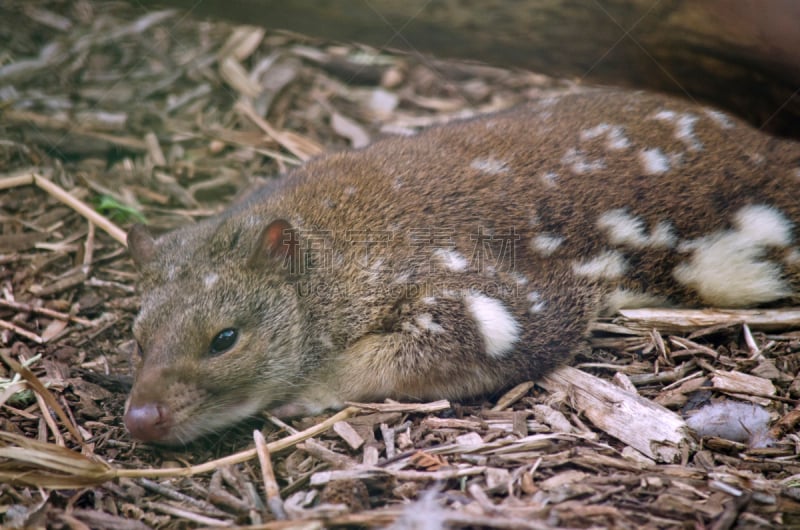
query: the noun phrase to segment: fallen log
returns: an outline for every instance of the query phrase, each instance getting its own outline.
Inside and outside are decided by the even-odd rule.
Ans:
[[[192,14],[300,32],[325,39],[362,42],[373,46],[487,62],[499,66],[520,67],[555,76],[576,78],[591,83],[633,86],[669,92],[727,108],[758,126],[778,134],[800,137],[800,33],[796,27],[800,16],[800,2],[789,0],[606,0],[579,2],[564,0],[488,0],[480,3],[466,0],[338,0],[332,3],[315,0],[203,0],[140,0],[145,5],[166,5],[187,8]]]

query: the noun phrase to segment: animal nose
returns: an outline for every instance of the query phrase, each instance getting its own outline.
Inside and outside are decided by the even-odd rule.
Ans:
[[[151,402],[140,405],[131,405],[125,414],[124,421],[126,428],[133,437],[141,441],[148,442],[163,440],[171,428],[172,420],[169,409],[165,406],[159,403],[155,403]]]

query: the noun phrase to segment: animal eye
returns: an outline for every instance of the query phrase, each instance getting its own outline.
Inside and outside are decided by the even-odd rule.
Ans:
[[[231,348],[236,343],[238,336],[238,330],[231,328],[226,328],[218,333],[211,342],[209,352],[213,355],[221,354]]]

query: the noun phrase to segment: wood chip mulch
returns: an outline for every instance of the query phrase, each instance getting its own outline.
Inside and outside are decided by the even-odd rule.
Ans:
[[[320,42],[298,35],[198,20],[178,11],[145,11],[134,2],[7,0],[0,5],[0,196],[0,527],[6,528],[114,528],[121,529],[218,527],[277,528],[536,528],[787,528],[800,525],[800,439],[795,432],[800,413],[800,312],[789,310],[742,312],[630,312],[595,326],[592,352],[546,379],[473,402],[355,404],[337,413],[285,423],[269,415],[184,449],[163,449],[132,442],[120,421],[136,358],[129,328],[138,306],[134,270],[123,245],[125,228],[142,219],[164,231],[219,211],[234,195],[324,151],[366,145],[380,135],[401,133],[450,119],[503,108],[551,91],[580,90],[580,86],[530,73],[392,54],[358,46]],[[703,437],[686,429],[686,416],[710,403],[746,412],[733,422],[734,434],[706,430]]]

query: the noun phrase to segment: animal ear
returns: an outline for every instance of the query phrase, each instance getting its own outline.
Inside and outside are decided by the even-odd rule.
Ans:
[[[286,266],[292,267],[298,254],[299,243],[296,231],[289,222],[283,219],[279,219],[273,221],[263,229],[250,260],[251,265],[257,265],[262,264],[265,259],[274,260],[279,260]]]
[[[137,268],[141,268],[148,263],[154,258],[156,249],[155,240],[144,225],[136,223],[127,233],[127,242],[128,250]]]

